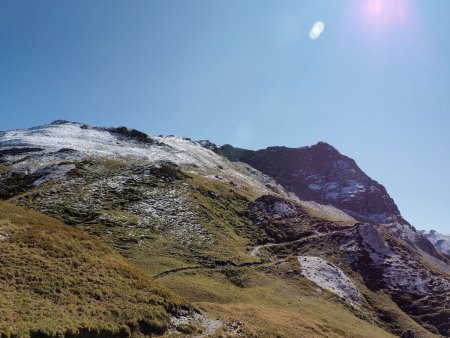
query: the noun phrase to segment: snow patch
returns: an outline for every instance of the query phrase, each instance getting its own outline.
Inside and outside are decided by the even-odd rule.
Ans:
[[[322,186],[318,184],[309,184],[308,187],[308,189],[316,191],[318,191],[322,189]]]
[[[302,275],[320,287],[329,291],[347,300],[351,303],[359,303],[361,299],[361,296],[358,290],[354,284],[341,269],[319,257],[309,256],[299,256],[298,260],[303,269],[302,270]]]
[[[59,165],[54,165],[40,169],[36,171],[36,174],[41,177],[34,181],[32,185],[38,186],[52,180],[59,179],[65,177],[67,173],[74,169],[75,169],[75,164],[63,164]]]

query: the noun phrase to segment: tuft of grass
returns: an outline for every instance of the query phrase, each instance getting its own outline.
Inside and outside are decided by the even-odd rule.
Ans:
[[[191,335],[195,334],[202,333],[203,329],[203,328],[193,324],[182,324],[177,326],[177,331],[178,331],[183,334],[187,335]]]
[[[4,164],[5,163],[0,163],[0,174],[3,173],[7,172],[8,170],[8,165]]]

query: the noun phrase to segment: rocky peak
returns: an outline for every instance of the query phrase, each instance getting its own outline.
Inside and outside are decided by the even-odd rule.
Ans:
[[[212,142],[208,140],[201,140],[196,142],[198,144],[205,148],[214,152],[217,154],[221,155],[221,153],[220,149],[217,145]]]
[[[332,205],[343,210],[359,220],[377,223],[386,223],[394,221],[406,223],[401,216],[398,208],[383,186],[366,175],[358,166],[354,160],[342,154],[332,146],[324,142],[320,142],[315,145],[308,147],[295,148],[281,147],[273,147],[256,151],[234,148],[228,145],[221,148],[222,153],[231,160],[245,162],[266,174],[276,179],[280,184],[303,200],[311,200],[319,203]]]
[[[60,120],[56,120],[50,123],[49,125],[56,125],[71,124],[77,124],[75,123],[70,121],[59,119]]]
[[[339,153],[339,151],[331,145],[325,142],[321,141],[320,141],[316,144],[311,146],[310,148],[313,149],[318,149],[322,151],[328,151],[336,153],[340,154]]]

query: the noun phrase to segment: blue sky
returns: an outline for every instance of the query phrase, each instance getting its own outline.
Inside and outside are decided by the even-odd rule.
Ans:
[[[450,0],[222,0],[46,1],[2,0],[0,7],[0,130],[29,127],[59,119],[65,119],[103,126],[125,125],[155,134],[176,134],[255,149],[272,145],[305,146],[324,140],[355,160],[363,170],[386,187],[399,206],[405,218],[419,228],[434,228],[449,234],[450,110]],[[317,21],[325,23],[325,29],[318,39],[311,40],[308,33]]]

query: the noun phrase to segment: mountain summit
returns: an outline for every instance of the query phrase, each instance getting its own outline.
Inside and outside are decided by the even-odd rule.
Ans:
[[[289,191],[294,192],[301,200],[312,200],[322,204],[330,204],[348,213],[359,220],[377,223],[387,223],[395,221],[405,223],[398,208],[383,186],[369,177],[359,168],[354,160],[344,155],[327,143],[321,142],[309,147],[294,148],[282,147],[270,147],[266,149],[254,151],[236,148],[229,145],[222,146],[220,151],[232,161],[242,161],[270,176],[275,178],[279,183]]]

